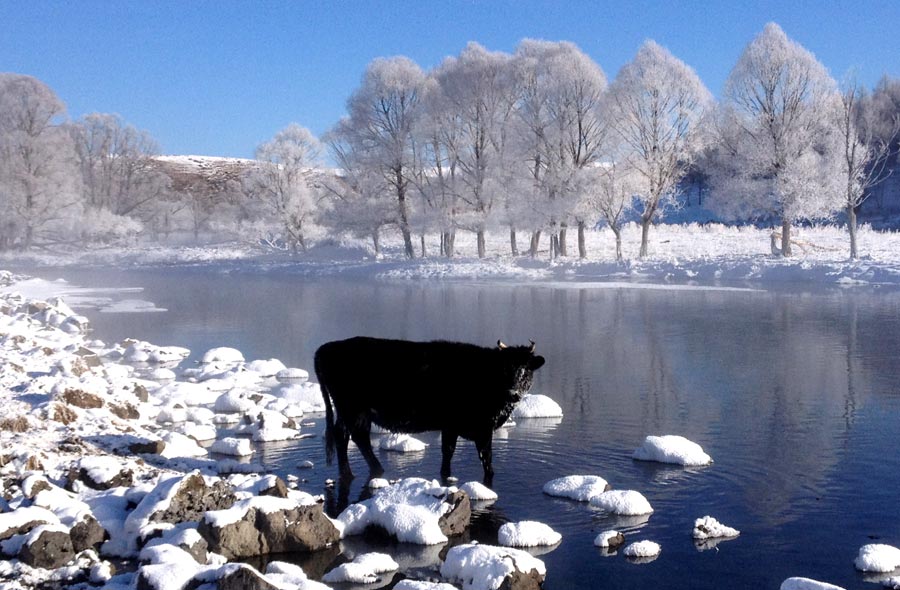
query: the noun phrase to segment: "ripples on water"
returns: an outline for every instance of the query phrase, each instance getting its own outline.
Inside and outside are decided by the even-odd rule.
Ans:
[[[546,588],[777,588],[787,576],[806,576],[846,587],[859,587],[864,578],[851,567],[859,546],[874,540],[900,546],[900,472],[896,458],[900,429],[900,296],[895,292],[864,290],[819,292],[733,292],[469,285],[438,283],[361,283],[236,274],[225,277],[196,271],[120,273],[66,271],[74,284],[145,287],[142,297],[170,311],[162,314],[93,314],[96,336],[110,340],[131,336],[157,343],[188,346],[196,357],[213,346],[234,346],[251,358],[279,358],[290,365],[311,368],[314,349],[324,341],[359,334],[418,339],[439,338],[483,343],[536,341],[548,364],[538,372],[534,391],[551,396],[563,407],[565,418],[554,421],[523,421],[495,437],[495,488],[501,499],[477,511],[472,537],[494,543],[497,529],[505,521],[541,520],[563,534],[561,546],[541,556],[548,568]],[[640,490],[656,509],[650,517],[612,517],[586,504],[543,495],[544,482],[572,474],[600,474],[616,488]],[[337,469],[325,465],[321,436],[293,442],[264,445],[254,459],[279,474],[300,476],[302,489],[320,494]],[[716,461],[708,467],[687,469],[633,461],[630,455],[647,434],[680,434],[701,444]],[[594,536],[610,527],[623,530],[630,542],[648,538],[662,545],[660,558],[641,566],[593,547]],[[388,477],[438,476],[441,448],[437,435],[425,433],[426,451],[408,456],[381,452]],[[738,538],[701,551],[690,538],[694,519],[708,514],[743,532]],[[482,478],[473,445],[461,440],[454,458],[454,472],[463,482]],[[387,548],[420,569],[434,559],[432,548]],[[350,452],[355,473],[366,473],[358,453]],[[353,481],[351,500],[362,494],[362,476]],[[364,540],[347,540],[353,551],[367,550]],[[321,434],[323,420],[317,416],[310,431]],[[316,464],[312,469],[297,469],[307,458]],[[325,566],[311,564],[313,575]]]

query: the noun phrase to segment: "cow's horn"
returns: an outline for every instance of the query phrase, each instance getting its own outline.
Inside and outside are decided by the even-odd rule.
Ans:
[[[508,346],[500,340],[498,340],[497,345],[500,350],[508,348]]]
[[[536,346],[535,342],[532,340],[530,340],[530,344],[531,344],[530,348],[530,352],[533,353],[535,352]]]

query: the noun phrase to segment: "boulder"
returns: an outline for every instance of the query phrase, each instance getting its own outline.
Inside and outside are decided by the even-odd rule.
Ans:
[[[128,447],[129,452],[136,455],[145,454],[160,454],[165,450],[166,444],[163,440],[141,440],[131,443]]]
[[[92,515],[86,514],[80,521],[73,525],[69,533],[74,551],[78,553],[87,549],[99,549],[100,544],[109,539],[109,534]]]
[[[53,569],[61,567],[69,562],[75,555],[71,537],[68,533],[50,528],[44,528],[43,530],[37,529],[30,534],[28,541],[24,543],[19,553],[19,559],[24,563],[34,568]]]
[[[445,502],[451,505],[450,510],[445,514],[439,518],[438,523],[442,532],[449,537],[455,536],[464,533],[469,526],[471,519],[471,504],[469,496],[464,491],[458,490],[445,497]]]
[[[21,507],[13,511],[4,513],[0,517],[0,541],[8,539],[16,535],[24,534],[41,525],[46,525],[59,524],[59,518],[52,512],[44,508],[33,506],[28,507]]]
[[[299,505],[291,501],[272,498],[254,497],[239,503],[231,510],[238,511],[228,518],[220,518],[214,513],[207,514],[199,525],[199,532],[208,541],[210,550],[231,559],[276,553],[316,551],[339,541],[339,532],[324,514],[322,503]],[[273,505],[273,500],[278,500],[281,504]],[[236,520],[234,514],[242,513]]]
[[[288,498],[288,489],[286,484],[280,477],[276,477],[272,486],[260,491],[258,495],[265,496],[271,496],[281,498]]]
[[[205,572],[196,576],[185,586],[185,590],[195,590],[199,588],[215,588],[219,590],[279,590],[279,587],[270,583],[255,569],[244,564],[233,564],[212,572]]]
[[[162,522],[178,524],[183,522],[200,520],[206,511],[220,510],[229,508],[235,503],[235,495],[226,482],[219,480],[209,487],[202,476],[196,472],[183,478],[179,484],[178,489],[172,497],[167,507],[151,514],[148,520],[152,522]]]
[[[67,388],[62,394],[60,398],[68,404],[77,407],[85,409],[93,409],[102,407],[104,404],[103,400],[97,395],[78,389]]]

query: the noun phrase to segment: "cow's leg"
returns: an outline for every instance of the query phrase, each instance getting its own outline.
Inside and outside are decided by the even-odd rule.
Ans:
[[[448,479],[451,475],[451,461],[456,447],[458,436],[456,432],[444,430],[446,431],[442,431],[441,439],[442,443],[442,461],[440,474],[443,479]]]
[[[480,436],[474,440],[479,458],[482,464],[484,473],[483,484],[489,487],[492,485],[493,478],[492,457],[492,432],[489,431],[486,436]]]
[[[339,416],[334,425],[334,442],[338,460],[340,478],[343,480],[348,480],[353,478],[353,474],[349,462],[348,455],[349,433],[344,422]]]
[[[370,477],[379,477],[384,474],[384,469],[374,452],[371,444],[370,431],[371,422],[362,418],[354,424],[350,432],[350,437],[356,445],[368,464],[370,473]]]

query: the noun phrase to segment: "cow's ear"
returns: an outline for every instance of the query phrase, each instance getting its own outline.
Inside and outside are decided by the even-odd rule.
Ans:
[[[533,371],[538,369],[545,364],[545,359],[541,356],[534,356],[529,360],[528,364],[528,368]]]

